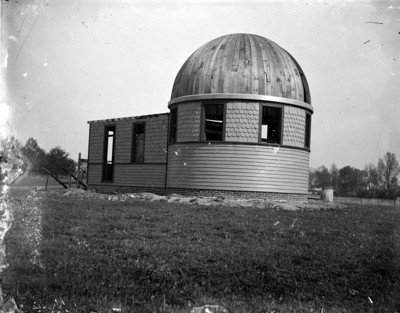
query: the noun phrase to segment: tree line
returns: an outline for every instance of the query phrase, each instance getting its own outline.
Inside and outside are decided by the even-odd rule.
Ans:
[[[24,172],[28,172],[30,174],[46,174],[43,168],[45,168],[57,176],[67,174],[63,171],[63,167],[72,173],[75,173],[77,164],[74,160],[70,158],[70,154],[59,146],[54,147],[48,153],[40,147],[36,139],[30,137],[24,145],[17,139],[11,138],[11,140],[2,140],[1,143],[2,152],[0,157],[5,162],[12,165],[12,170],[20,169]]]
[[[400,166],[395,154],[388,152],[383,157],[378,159],[377,166],[372,163],[366,164],[362,170],[350,166],[346,166],[340,169],[333,163],[329,169],[323,165],[315,169],[310,167],[309,174],[309,191],[315,191],[320,188],[329,187],[333,188],[336,195],[347,196],[385,198],[394,199],[400,196],[399,176],[400,172]]]

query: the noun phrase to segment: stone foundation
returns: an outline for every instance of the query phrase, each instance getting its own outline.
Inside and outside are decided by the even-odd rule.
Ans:
[[[104,185],[90,185],[87,187],[91,190],[95,189],[97,192],[106,193],[129,193],[150,192],[159,195],[169,195],[175,193],[183,196],[208,197],[216,197],[221,196],[227,198],[253,200],[264,200],[275,201],[280,200],[303,201],[307,201],[307,194],[298,194],[278,193],[266,192],[244,191],[220,190],[197,189],[177,188],[146,187],[140,186],[126,186]]]
[[[244,191],[218,190],[197,189],[175,188],[168,188],[166,194],[170,194],[174,193],[179,194],[185,196],[208,197],[216,197],[221,196],[227,198],[239,199],[254,200],[268,200],[272,201],[281,200],[304,201],[307,201],[307,194],[296,194],[278,193],[266,192]]]
[[[105,193],[110,194],[116,192],[121,194],[128,193],[133,193],[148,192],[153,193],[159,195],[166,195],[166,191],[165,188],[161,187],[155,187],[135,186],[103,185],[89,185],[87,190],[96,190],[96,192]]]

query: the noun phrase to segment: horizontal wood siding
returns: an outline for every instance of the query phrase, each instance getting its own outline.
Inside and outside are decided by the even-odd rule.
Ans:
[[[97,184],[101,183],[102,173],[102,165],[96,164],[90,164],[89,162],[88,167],[88,184]]]
[[[108,182],[104,183],[105,185],[128,186],[162,187],[164,187],[165,183],[165,172],[166,164],[114,164],[114,178],[113,182]],[[90,164],[89,180],[89,184],[96,185],[103,184],[101,180],[101,176],[102,166],[97,164]]]
[[[165,174],[166,164],[142,164],[120,165],[116,164],[114,170],[114,184],[118,185],[133,186],[161,187],[164,187],[165,183]]]
[[[276,148],[268,146],[251,145],[207,143],[172,144],[169,149],[167,183],[167,188],[189,188],[267,192],[298,193],[307,194],[308,188],[309,152],[302,150],[286,148]]]

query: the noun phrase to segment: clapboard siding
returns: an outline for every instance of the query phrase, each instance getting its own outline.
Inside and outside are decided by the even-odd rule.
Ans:
[[[121,165],[116,164],[114,170],[114,184],[118,185],[131,186],[161,187],[164,187],[165,183],[165,171],[166,167],[165,164],[148,164],[150,165],[143,164]]]
[[[308,185],[309,151],[282,147],[276,148],[270,146],[233,144],[231,145],[215,143],[188,143],[171,145],[169,150],[168,161],[167,188],[191,188],[248,191],[277,192],[288,193],[307,193]]]
[[[97,184],[101,182],[102,174],[102,165],[96,164],[90,164],[89,162],[88,167],[88,185],[93,184]]]
[[[130,186],[159,187],[165,187],[165,174],[166,164],[114,164],[114,178],[113,182],[103,182],[107,185]],[[101,180],[101,176],[102,166],[97,164],[90,164],[89,180],[88,181],[89,185],[94,185],[103,184]]]

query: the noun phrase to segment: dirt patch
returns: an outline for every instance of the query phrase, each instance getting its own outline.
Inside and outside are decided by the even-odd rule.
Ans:
[[[154,202],[155,201],[161,201],[183,203],[194,204],[208,206],[246,207],[254,207],[266,209],[275,209],[288,211],[309,210],[343,209],[347,207],[343,204],[332,202],[327,202],[320,200],[310,200],[306,202],[301,202],[281,200],[280,201],[258,200],[249,200],[228,198],[219,196],[217,197],[190,197],[174,194],[163,196],[147,192],[120,194],[104,194],[91,191],[86,191],[82,189],[70,188],[72,189],[68,189],[53,191],[47,191],[47,193],[56,194],[65,197],[94,198],[112,201],[128,201],[131,199]],[[34,192],[41,193],[45,193],[40,189]]]

